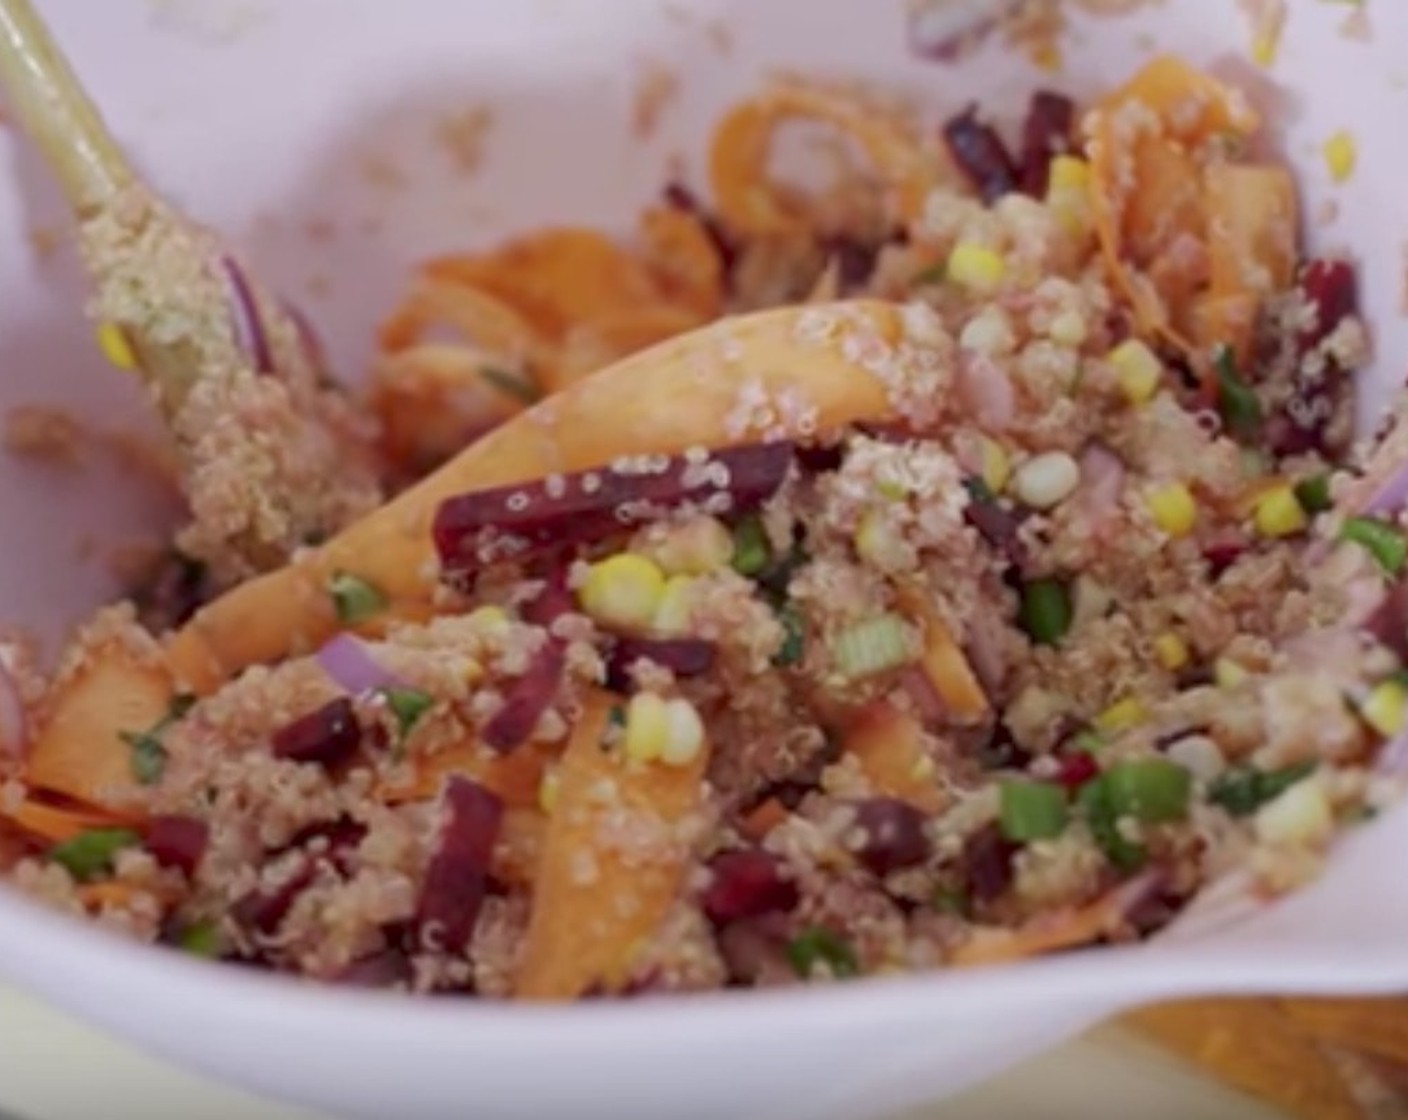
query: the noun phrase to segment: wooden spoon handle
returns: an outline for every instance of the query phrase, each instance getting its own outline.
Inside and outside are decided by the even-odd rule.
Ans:
[[[0,0],[0,82],[14,116],[37,145],[78,218],[90,217],[133,181],[132,171],[99,114],[29,0]]]

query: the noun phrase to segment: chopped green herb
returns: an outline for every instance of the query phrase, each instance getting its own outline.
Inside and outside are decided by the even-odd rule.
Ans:
[[[935,889],[931,902],[932,908],[939,912],[967,918],[971,913],[971,900],[966,891],[956,887],[941,885]]]
[[[997,502],[997,497],[982,477],[978,476],[970,476],[964,479],[963,484],[969,495],[971,500],[978,503],[993,503]]]
[[[1315,768],[1315,762],[1306,762],[1272,771],[1264,771],[1251,767],[1238,767],[1227,770],[1213,784],[1209,792],[1209,799],[1237,817],[1248,816],[1312,773]]]
[[[1339,535],[1340,540],[1354,542],[1365,548],[1388,574],[1396,576],[1400,573],[1408,556],[1408,542],[1397,528],[1387,523],[1371,517],[1353,517],[1344,522]]]
[[[191,924],[181,929],[173,938],[173,943],[184,952],[206,959],[217,959],[223,951],[222,938],[217,924],[211,921],[204,921]]]
[[[801,613],[795,605],[788,601],[777,612],[777,617],[783,628],[784,634],[783,640],[773,659],[774,664],[780,667],[788,667],[796,665],[803,659],[805,638],[804,623]]]
[[[402,737],[408,734],[428,709],[433,705],[434,701],[430,695],[414,689],[389,687],[381,690],[389,709],[396,719],[399,732]]]
[[[494,366],[484,365],[479,368],[480,376],[493,387],[527,405],[532,405],[538,401],[539,395],[534,386],[522,376]]]
[[[1054,783],[1023,779],[1012,779],[1001,782],[999,820],[1001,831],[1007,839],[1020,843],[1053,838],[1064,830],[1068,819],[1066,795],[1062,787]]]
[[[1294,487],[1294,494],[1301,506],[1309,513],[1318,513],[1328,511],[1332,505],[1330,490],[1330,474],[1321,473],[1302,480]]]
[[[1077,733],[1067,744],[1068,749],[1082,753],[1091,754],[1096,754],[1106,745],[1106,741],[1100,733],[1092,729],[1088,729]]]
[[[767,569],[756,578],[765,595],[771,600],[775,608],[779,608],[787,600],[792,579],[796,572],[810,560],[805,548],[796,545],[790,552],[774,561]]]
[[[1143,846],[1128,839],[1119,828],[1119,814],[1112,803],[1103,774],[1082,786],[1077,796],[1077,804],[1097,845],[1114,868],[1127,873],[1139,870],[1147,861],[1147,853]]]
[[[85,831],[49,849],[48,858],[66,868],[76,880],[87,881],[111,872],[114,858],[119,851],[140,844],[140,836],[133,830],[121,828],[98,828]]]
[[[612,705],[608,713],[608,727],[615,728],[624,728],[626,723],[626,712],[624,706],[619,705]]]
[[[913,275],[910,283],[915,286],[940,285],[947,280],[947,262],[939,262],[923,269]]]
[[[332,599],[337,618],[342,623],[352,625],[368,620],[383,610],[387,604],[385,596],[372,584],[350,573],[337,571],[328,581],[327,590]]]
[[[1070,630],[1073,614],[1069,594],[1063,583],[1050,578],[1031,581],[1022,587],[1019,620],[1026,633],[1038,644],[1055,645]]]
[[[839,979],[856,976],[859,969],[853,948],[846,940],[825,927],[811,926],[790,941],[786,947],[787,957],[797,975],[804,979],[811,978],[818,963],[826,964],[832,976]]]
[[[131,747],[129,763],[131,772],[135,780],[144,785],[155,785],[163,776],[168,755],[161,738],[170,726],[182,719],[196,703],[196,696],[186,693],[177,693],[169,703],[167,714],[149,729],[139,732],[119,731],[119,738]]]
[[[1235,436],[1249,436],[1256,432],[1262,422],[1262,407],[1259,399],[1237,370],[1234,353],[1229,346],[1219,346],[1214,353],[1213,360],[1217,381],[1217,400],[1218,410],[1228,431]]]
[[[760,519],[754,516],[744,517],[735,527],[733,533],[734,551],[731,563],[735,571],[747,577],[756,577],[766,569],[771,559],[771,549],[767,535]]]
[[[1192,787],[1192,774],[1186,769],[1164,758],[1149,758],[1118,762],[1104,772],[1102,779],[1109,804],[1117,816],[1128,816],[1144,823],[1164,823],[1183,819],[1187,813]]]
[[[119,732],[119,737],[130,746],[130,771],[134,779],[143,785],[153,785],[160,781],[164,773],[167,757],[167,752],[157,735],[151,732],[125,732]]]

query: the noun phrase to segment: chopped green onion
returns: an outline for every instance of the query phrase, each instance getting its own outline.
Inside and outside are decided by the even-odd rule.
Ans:
[[[966,891],[956,887],[941,885],[936,887],[931,900],[932,908],[936,911],[966,918],[971,912],[971,900]]]
[[[1369,517],[1354,517],[1345,521],[1338,537],[1343,541],[1351,541],[1366,549],[1386,572],[1391,575],[1399,574],[1408,558],[1408,542],[1397,528],[1385,522]]]
[[[786,947],[786,955],[796,974],[803,979],[811,978],[819,962],[827,966],[831,975],[838,979],[856,976],[859,970],[854,950],[846,940],[825,927],[811,926],[791,940]]]
[[[1162,823],[1184,819],[1187,813],[1192,787],[1192,775],[1188,770],[1167,759],[1147,758],[1116,763],[1105,771],[1102,779],[1110,806],[1117,816],[1128,816],[1145,823]]]
[[[1055,645],[1068,631],[1072,622],[1072,607],[1069,595],[1064,585],[1055,579],[1039,579],[1026,584],[1022,587],[1019,620],[1026,633],[1038,644]]]
[[[1022,779],[1010,779],[1001,783],[999,820],[1001,831],[1007,839],[1020,843],[1052,838],[1064,831],[1068,818],[1066,796],[1063,787],[1053,783]]]
[[[801,613],[793,603],[787,601],[777,610],[777,617],[783,628],[784,634],[782,643],[773,658],[774,664],[780,667],[789,667],[798,664],[803,658],[805,636],[804,623]]]
[[[1228,431],[1237,436],[1247,436],[1255,433],[1262,420],[1262,406],[1256,394],[1243,379],[1237,370],[1233,351],[1228,346],[1219,346],[1214,353],[1213,359],[1217,380],[1217,400],[1218,410]]]
[[[1094,840],[1112,866],[1123,872],[1133,872],[1142,868],[1147,859],[1147,853],[1143,846],[1126,838],[1119,828],[1119,814],[1113,805],[1103,774],[1081,787],[1076,800]]]
[[[173,939],[174,944],[183,951],[197,957],[208,959],[218,958],[224,950],[218,925],[212,921],[204,921],[192,924],[181,929]]]
[[[485,365],[480,367],[479,371],[482,378],[495,388],[527,405],[532,405],[538,401],[539,395],[535,388],[521,376],[497,367]]]
[[[1248,816],[1312,773],[1316,767],[1315,762],[1306,762],[1272,771],[1264,771],[1251,767],[1238,767],[1227,770],[1213,784],[1209,792],[1209,799],[1236,817]]]
[[[397,720],[398,729],[401,736],[408,734],[423,715],[435,702],[430,695],[415,689],[389,687],[381,690],[389,709]]]
[[[831,651],[836,664],[842,674],[851,679],[863,679],[905,664],[914,656],[905,622],[899,615],[888,612],[850,626],[836,635]]]
[[[1330,474],[1321,473],[1304,479],[1295,485],[1294,494],[1301,506],[1309,513],[1318,513],[1328,511],[1332,505],[1330,490]]]
[[[382,611],[388,603],[382,592],[365,580],[348,572],[337,572],[328,581],[327,590],[332,599],[335,612],[339,621],[345,624],[352,625],[365,621]]]
[[[1106,740],[1099,732],[1092,729],[1087,729],[1076,734],[1067,745],[1067,749],[1088,754],[1097,754],[1106,744]]]
[[[140,836],[128,828],[97,828],[85,831],[49,849],[47,858],[65,867],[78,881],[86,881],[110,872],[117,852],[140,843]]]
[[[771,548],[766,532],[760,520],[751,516],[743,519],[734,527],[733,538],[734,550],[731,563],[735,571],[747,577],[757,576],[766,569],[771,559]]]

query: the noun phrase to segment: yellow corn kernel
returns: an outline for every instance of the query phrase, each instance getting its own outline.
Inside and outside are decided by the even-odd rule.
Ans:
[[[1146,505],[1156,526],[1171,537],[1182,537],[1191,532],[1197,520],[1197,506],[1192,494],[1182,482],[1171,482],[1156,488],[1146,495]]]
[[[1214,680],[1219,687],[1229,689],[1235,687],[1247,679],[1249,674],[1245,668],[1233,660],[1223,657],[1218,657],[1214,664]]]
[[[624,750],[627,757],[635,761],[644,763],[659,759],[666,746],[670,732],[670,720],[666,701],[653,693],[641,692],[632,696],[627,710],[624,740]]]
[[[537,800],[540,810],[546,815],[552,815],[557,803],[560,789],[560,778],[555,768],[550,768],[543,772],[537,793]]]
[[[666,737],[659,756],[661,761],[667,765],[680,767],[688,765],[698,757],[704,745],[704,727],[698,712],[690,702],[681,698],[675,698],[665,703]]]
[[[110,320],[100,323],[96,330],[96,339],[101,352],[108,362],[118,369],[131,370],[137,368],[137,359],[126,334],[120,326]]]
[[[480,662],[472,658],[465,658],[461,676],[465,684],[474,685],[481,681],[484,675],[484,669]]]
[[[1012,470],[1010,458],[1001,444],[987,437],[983,437],[981,446],[982,454],[982,468],[981,475],[984,483],[992,494],[1000,494],[1006,487],[1011,478]]]
[[[659,566],[648,558],[632,553],[620,553],[591,565],[586,578],[578,589],[578,599],[584,613],[603,625],[628,629],[645,629],[650,627],[664,594],[665,578]]]
[[[1371,690],[1361,705],[1361,715],[1366,722],[1383,736],[1390,738],[1396,735],[1403,727],[1408,716],[1408,689],[1396,681],[1388,680],[1380,683]]]
[[[1357,160],[1357,147],[1353,137],[1347,130],[1339,130],[1323,143],[1322,154],[1331,179],[1336,183],[1342,183],[1348,180],[1353,173]]]
[[[1097,715],[1092,722],[1096,730],[1106,736],[1112,736],[1136,726],[1143,722],[1148,714],[1142,702],[1136,697],[1127,697],[1116,702]]]
[[[1046,205],[1059,225],[1067,232],[1077,237],[1086,236],[1092,231],[1093,222],[1089,199],[1090,171],[1088,163],[1077,157],[1064,155],[1053,158],[1050,167]]]
[[[685,574],[696,575],[717,571],[729,563],[733,556],[734,544],[732,535],[726,526],[713,517],[701,516],[663,529],[660,539],[652,542],[649,548],[649,555],[667,575]]]
[[[665,582],[664,589],[655,612],[652,629],[661,635],[676,636],[688,633],[691,627],[694,599],[695,578],[687,575],[673,575]]]
[[[1190,651],[1185,641],[1177,633],[1165,632],[1154,639],[1153,645],[1156,656],[1163,667],[1170,672],[1175,672],[1186,666],[1190,659]]]
[[[1146,403],[1157,393],[1162,377],[1162,366],[1158,358],[1148,346],[1140,340],[1131,338],[1119,344],[1109,353],[1108,358],[1116,373],[1120,389],[1131,404],[1138,405]]]
[[[1087,190],[1090,184],[1091,176],[1089,164],[1082,158],[1069,155],[1057,155],[1049,163],[1048,192],[1060,190]]]
[[[484,605],[475,609],[467,616],[467,620],[470,624],[491,634],[501,633],[506,630],[509,624],[508,614],[500,607],[496,605]]]
[[[1256,501],[1253,517],[1255,528],[1260,535],[1271,538],[1292,536],[1305,530],[1308,524],[1308,518],[1289,483],[1275,486],[1263,492]]]
[[[960,243],[951,251],[947,264],[947,275],[949,280],[977,295],[989,295],[995,293],[1001,285],[1006,272],[1006,265],[1000,254],[985,246],[974,243]]]

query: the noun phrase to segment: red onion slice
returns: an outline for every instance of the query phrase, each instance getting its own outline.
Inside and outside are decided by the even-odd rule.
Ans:
[[[284,298],[279,305],[293,325],[305,360],[313,370],[319,371],[326,370],[326,353],[317,330],[300,306]]]
[[[1373,516],[1390,516],[1399,514],[1408,502],[1408,461],[1396,469],[1375,491],[1363,506],[1363,513]]]
[[[237,346],[248,359],[256,372],[263,374],[275,373],[271,350],[252,289],[242,268],[232,257],[221,256],[219,263],[226,282],[232,332]]]
[[[1080,496],[1085,521],[1095,530],[1118,512],[1126,478],[1125,465],[1115,453],[1099,443],[1089,443],[1082,452],[1079,461],[1081,485]]]
[[[1408,774],[1408,729],[1405,729],[1386,742],[1380,749],[1375,765],[1379,772],[1398,777]]]
[[[899,683],[913,702],[921,723],[931,728],[942,725],[948,717],[948,709],[939,693],[925,672],[917,666],[909,666],[902,670],[898,677]]]
[[[362,641],[351,634],[340,633],[326,643],[316,654],[318,664],[333,682],[350,694],[357,695],[383,688],[398,687],[403,683],[373,658]]]

